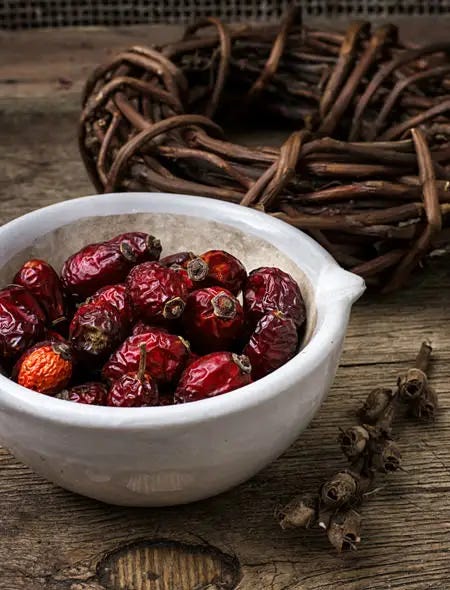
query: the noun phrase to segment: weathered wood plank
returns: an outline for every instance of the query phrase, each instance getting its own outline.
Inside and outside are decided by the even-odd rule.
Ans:
[[[48,483],[12,458],[5,449],[0,450],[0,590],[99,590],[93,577],[97,563],[105,554],[135,540],[167,539],[194,545],[210,544],[228,555],[235,555],[240,565],[240,590],[448,590],[450,583],[450,385],[450,344],[449,315],[450,275],[443,265],[424,275],[420,285],[388,297],[366,296],[355,306],[337,379],[325,404],[307,431],[284,455],[250,481],[223,495],[189,506],[160,509],[133,509],[112,507],[71,494]],[[353,410],[373,385],[393,385],[397,374],[412,362],[422,338],[431,338],[436,348],[431,379],[440,393],[442,409],[435,425],[423,425],[401,421],[398,430],[406,471],[386,479],[386,485],[364,508],[363,542],[357,554],[340,557],[331,551],[324,537],[316,531],[281,531],[273,518],[274,507],[298,491],[314,489],[324,477],[345,465],[335,441],[338,428],[351,423]],[[49,109],[31,108],[31,99],[14,108],[14,100],[9,99],[9,111],[0,116],[0,224],[37,207],[93,192],[76,152],[76,102],[71,106],[61,93]],[[150,553],[151,571],[160,577],[136,583],[151,590],[195,590],[187,586],[170,586],[178,575],[182,585],[208,574],[211,561],[200,560],[193,549],[190,557],[174,557],[172,553]],[[123,567],[136,570],[138,558],[132,553]],[[124,32],[124,47],[131,41]],[[64,63],[63,46],[59,58]],[[171,579],[170,568],[177,568]],[[11,48],[9,60],[15,59]],[[106,38],[102,50],[107,51]]]

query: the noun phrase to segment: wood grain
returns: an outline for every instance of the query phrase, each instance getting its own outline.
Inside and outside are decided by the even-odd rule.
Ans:
[[[167,581],[161,587],[161,578],[145,581],[149,590],[199,590],[197,582],[209,590],[223,589],[222,581],[199,577],[198,572],[208,572],[204,554],[185,547],[211,546],[238,560],[241,579],[239,590],[446,590],[450,587],[450,303],[450,277],[447,263],[428,269],[413,288],[385,297],[366,295],[354,308],[339,372],[329,396],[310,427],[284,455],[250,481],[225,494],[192,505],[162,509],[115,508],[69,493],[48,483],[15,460],[5,449],[0,450],[0,590],[104,590],[97,570],[110,553],[134,541],[164,539],[184,543],[182,552],[160,551],[156,557]],[[401,421],[397,429],[406,471],[390,477],[377,495],[364,507],[363,541],[357,553],[338,557],[331,549],[319,531],[282,531],[272,517],[276,505],[298,492],[315,489],[323,478],[345,465],[336,444],[337,428],[353,423],[352,412],[373,385],[392,386],[398,374],[411,364],[423,338],[430,338],[434,346],[432,382],[440,394],[441,411],[434,426]],[[40,206],[93,192],[76,152],[76,102],[66,101],[64,91],[38,106],[29,96],[19,100],[6,91],[3,96],[9,108],[0,115],[0,224]],[[64,65],[69,52],[82,71],[84,58],[78,59],[75,45],[65,45],[60,36],[58,58]],[[126,554],[132,575],[138,569],[136,553]],[[97,46],[98,36],[81,35],[79,41]],[[21,55],[23,72],[33,61],[33,54]],[[117,33],[117,44],[123,36],[124,45],[130,44],[128,34]],[[129,582],[127,590],[138,590],[137,582]],[[15,60],[13,47],[8,49],[10,61]],[[101,51],[109,51],[104,36]]]

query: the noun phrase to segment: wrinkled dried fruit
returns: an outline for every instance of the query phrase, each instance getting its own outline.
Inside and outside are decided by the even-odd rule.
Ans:
[[[188,262],[193,259],[197,257],[193,252],[187,251],[182,251],[184,252],[179,252],[169,255],[165,257],[161,258],[160,262],[163,266],[170,267],[174,265],[178,266],[182,266],[188,263]]]
[[[141,343],[139,347],[140,353],[139,366],[137,372],[127,374],[122,376],[112,384],[107,396],[107,405],[118,407],[134,407],[153,406],[158,405],[159,400],[157,384],[146,370],[146,343]]]
[[[105,365],[102,372],[103,376],[107,381],[112,382],[119,378],[124,374],[136,372],[138,370],[140,355],[140,344],[145,343],[147,355],[146,364],[146,370],[158,383],[168,383],[173,381],[182,371],[188,358],[189,352],[189,347],[186,341],[180,337],[152,327],[148,332],[131,336],[125,340],[121,346],[113,353]]]
[[[220,286],[237,295],[241,290],[247,277],[247,274],[244,266],[236,257],[225,251],[221,250],[211,250],[204,253],[199,257],[194,259],[187,263],[186,267],[189,276],[194,283],[199,288],[211,286]]]
[[[97,405],[102,406],[106,405],[107,388],[103,383],[94,381],[78,385],[63,391],[56,395],[57,398],[78,403],[90,405]]]
[[[73,367],[72,357],[69,345],[64,343],[48,342],[42,342],[37,344],[25,352],[16,364],[13,370],[13,378],[21,385],[37,392],[48,394],[55,394],[65,387],[71,378]]]
[[[197,288],[197,287],[194,283],[190,278],[188,274],[188,271],[182,266],[174,264],[169,267],[169,268],[177,273],[180,277],[184,283],[187,291],[189,292]]]
[[[42,334],[46,321],[46,315],[42,307],[32,293],[27,289],[21,285],[12,284],[0,290],[0,300],[10,302],[26,314],[33,317],[34,321],[40,326],[39,329]]]
[[[183,312],[187,295],[187,289],[183,280],[177,272],[156,262],[146,262],[133,268],[127,279],[127,285],[135,311],[144,321],[159,323],[179,318]]]
[[[135,257],[126,241],[119,244],[107,242],[103,243],[90,244],[71,256],[65,261],[61,273],[61,278],[64,289],[72,296],[84,299],[90,296],[102,287],[123,282],[135,262]]]
[[[247,317],[254,326],[263,316],[272,311],[280,311],[292,318],[298,328],[300,328],[306,318],[305,306],[301,292],[299,287],[295,280],[288,274],[276,267],[262,267],[251,272],[249,275],[244,288],[244,309]]]
[[[261,318],[257,324],[254,332],[244,350],[244,354],[249,357],[252,367],[252,377],[254,380],[259,379],[279,368],[296,355],[298,344],[298,336],[296,327],[293,320],[279,311],[275,311],[267,314]]]
[[[210,287],[193,291],[188,297],[185,311],[182,319],[186,334],[194,349],[202,351],[214,351],[227,350],[239,336],[244,324],[244,317],[242,307],[238,300],[228,291],[220,287]]]
[[[169,332],[164,327],[160,326],[151,326],[147,324],[141,320],[140,320],[133,326],[131,335],[136,335],[151,332],[156,329],[156,330],[164,332]]]
[[[158,405],[158,393],[156,383],[148,373],[142,381],[137,379],[136,376],[126,374],[113,383],[107,395],[107,405],[117,407],[141,407],[154,406]]]
[[[116,308],[119,313],[120,321],[123,333],[124,335],[133,321],[133,310],[131,301],[125,283],[104,287],[95,292],[87,301],[87,303],[98,304],[106,303],[111,305]]]
[[[50,323],[57,324],[65,319],[66,315],[66,311],[62,285],[60,280],[55,270],[46,261],[38,259],[31,259],[24,263],[17,273],[14,278],[14,283],[25,287],[39,302],[46,313],[47,318]]]
[[[154,261],[159,260],[162,249],[162,247],[159,239],[149,234],[141,232],[128,232],[126,233],[120,234],[108,241],[111,244],[126,245],[134,258],[136,264],[148,261]]]
[[[203,399],[223,394],[248,384],[251,382],[251,366],[249,360],[246,356],[227,352],[215,352],[202,357],[192,363],[186,368],[181,377],[175,392],[175,403],[184,403]]]
[[[0,299],[0,358],[7,360],[14,359],[22,353],[39,339],[42,332],[42,326],[34,314],[29,314],[15,306],[11,301]]]
[[[78,358],[83,361],[101,360],[111,353],[114,348],[120,343],[122,336],[120,318],[118,310],[108,303],[97,304],[87,303],[80,306],[74,316],[70,325],[70,340],[72,347]]]

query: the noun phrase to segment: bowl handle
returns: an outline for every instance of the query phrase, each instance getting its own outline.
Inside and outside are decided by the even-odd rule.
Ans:
[[[362,295],[366,288],[364,280],[360,276],[345,270],[334,262],[330,262],[321,270],[318,283],[317,294],[318,298],[331,298],[335,301],[345,301],[352,304]]]

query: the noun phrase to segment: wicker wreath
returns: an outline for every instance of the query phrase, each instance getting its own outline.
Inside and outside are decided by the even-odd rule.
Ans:
[[[450,42],[418,47],[399,42],[395,26],[387,25],[372,31],[368,23],[353,23],[345,34],[307,28],[299,23],[296,10],[289,10],[280,26],[228,26],[212,17],[188,27],[181,41],[158,48],[131,47],[96,69],[86,83],[80,127],[80,150],[90,176],[98,192],[155,190],[202,195],[258,208],[311,234],[342,264],[388,292],[401,286],[425,256],[450,251]],[[237,145],[226,140],[218,121],[283,119],[295,130],[280,148]]]

